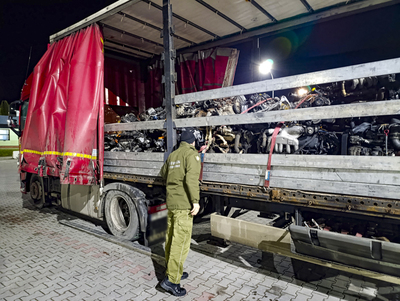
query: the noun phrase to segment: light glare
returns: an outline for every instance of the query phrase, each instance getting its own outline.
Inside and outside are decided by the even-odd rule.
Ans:
[[[262,74],[266,74],[270,73],[272,68],[273,62],[273,60],[269,59],[260,64],[259,68],[259,72]]]
[[[298,97],[299,96],[303,96],[307,94],[308,92],[308,90],[304,88],[301,88],[297,90]]]

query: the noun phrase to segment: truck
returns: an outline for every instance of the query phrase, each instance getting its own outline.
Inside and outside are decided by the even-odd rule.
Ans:
[[[311,24],[327,22],[341,17],[350,19],[357,14],[374,13],[381,9],[398,9],[397,1],[371,0],[349,2],[333,1],[300,1],[292,4],[275,1],[261,4],[253,0],[230,6],[224,1],[119,0],[106,8],[51,36],[48,50],[36,66],[22,103],[21,144],[19,167],[22,193],[28,193],[38,208],[50,203],[97,220],[113,235],[126,240],[143,239],[148,244],[162,240],[166,211],[163,182],[159,176],[161,166],[178,142],[179,132],[194,128],[202,147],[202,170],[200,180],[202,210],[213,213],[210,218],[212,235],[292,258],[399,284],[400,222],[400,159],[399,83],[400,57],[282,77],[261,78],[256,74],[260,61],[260,37]],[[233,85],[235,73],[241,65],[239,50],[231,47],[247,39],[253,44],[249,76],[260,81]],[[253,210],[264,216],[277,215],[271,225],[255,224],[233,218],[232,211]]]

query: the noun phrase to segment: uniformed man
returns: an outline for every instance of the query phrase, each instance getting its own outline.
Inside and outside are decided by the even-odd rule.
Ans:
[[[161,174],[166,183],[166,200],[168,211],[168,224],[165,247],[166,271],[166,277],[161,283],[162,288],[176,296],[185,296],[186,290],[180,287],[180,280],[188,278],[188,273],[183,272],[183,265],[189,252],[190,246],[193,222],[193,216],[197,214],[199,210],[199,178],[201,166],[200,157],[195,147],[195,137],[192,129],[188,129],[182,132],[180,145],[178,149],[171,153],[162,168]]]

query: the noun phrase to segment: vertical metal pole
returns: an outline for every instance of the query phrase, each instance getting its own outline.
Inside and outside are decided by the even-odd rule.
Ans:
[[[303,223],[303,218],[301,212],[297,209],[295,209],[295,223],[297,226],[301,226]]]
[[[163,56],[164,60],[164,72],[163,81],[165,85],[165,97],[164,101],[166,108],[166,117],[167,139],[167,151],[165,154],[165,159],[172,151],[177,142],[176,131],[173,121],[176,117],[176,113],[174,101],[175,93],[175,62],[176,52],[174,48],[172,17],[172,7],[169,0],[163,0],[163,36],[164,52]]]

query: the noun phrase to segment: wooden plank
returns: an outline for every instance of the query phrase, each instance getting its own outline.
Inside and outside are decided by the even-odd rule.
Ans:
[[[264,177],[261,177],[257,175],[237,174],[218,173],[210,172],[205,172],[207,173],[203,173],[203,181],[216,182],[246,185],[258,186],[262,186],[264,183]]]
[[[271,176],[270,185],[271,188],[279,188],[299,190],[327,193],[342,194],[359,196],[372,197],[395,199],[400,199],[399,189],[399,185],[366,184],[368,183],[339,182],[323,180],[299,179],[292,178]],[[203,174],[203,180],[205,181],[226,183],[257,186],[263,186],[264,182],[264,177],[258,176],[238,174],[215,173],[209,172]]]
[[[400,73],[400,58],[392,59],[369,63],[315,72],[305,74],[279,78],[234,86],[198,92],[179,95],[175,96],[175,104],[180,104],[234,96],[251,94],[269,91],[275,91],[305,86],[335,82],[370,76],[376,76],[396,73]]]
[[[366,172],[358,170],[323,169],[309,168],[276,167],[278,168],[272,168],[271,177],[280,177],[302,179],[308,179],[330,181],[334,181],[338,183],[343,182],[347,182],[352,183],[352,182],[369,184],[396,185],[400,188],[400,174],[398,171],[394,172],[376,171],[371,170]]]
[[[330,169],[322,168],[287,167],[277,166],[273,166],[271,173],[271,177],[281,177],[303,179],[318,179],[330,181],[343,182],[352,182],[373,184],[396,185],[400,186],[400,174],[398,171],[394,172],[386,171],[378,171],[372,170],[368,171],[328,168]],[[215,173],[238,174],[245,174],[253,177],[265,175],[266,165],[244,165],[222,164],[216,164],[204,163],[204,173],[212,172]]]
[[[155,121],[142,121],[140,122],[122,123],[105,124],[104,129],[105,132],[116,131],[132,131],[136,130],[157,129],[161,129],[165,128],[165,121],[163,120],[159,120]]]
[[[124,167],[104,166],[104,171],[106,172],[119,173],[136,175],[153,176],[159,176],[160,170],[161,169],[146,169],[140,168]]]
[[[373,156],[345,156],[311,155],[289,155],[273,154],[272,159],[272,166],[287,166],[296,167],[319,168],[351,169],[364,170],[400,171],[400,156],[395,157]],[[205,163],[212,163],[240,165],[266,165],[268,161],[268,154],[232,154],[210,153],[205,153]]]
[[[372,102],[358,103],[317,107],[298,109],[263,112],[259,113],[236,114],[232,115],[215,116],[180,119],[174,119],[177,128],[188,127],[198,127],[222,125],[257,124],[270,122],[293,121],[320,119],[329,119],[357,117],[395,115],[400,114],[400,100],[389,100],[384,102]]]
[[[164,153],[159,153],[131,152],[113,152],[105,151],[104,153],[104,157],[105,159],[126,160],[135,160],[139,161],[140,160],[144,161],[163,162],[164,160]]]
[[[360,196],[394,199],[400,199],[399,186],[389,185],[373,184],[338,182],[321,180],[301,179],[292,179],[284,177],[271,177],[270,184],[271,188],[281,188],[328,193],[341,194]]]
[[[142,168],[153,169],[157,169],[161,170],[162,166],[163,166],[163,162],[143,161],[122,160],[105,159],[104,162],[104,166],[126,167]]]

